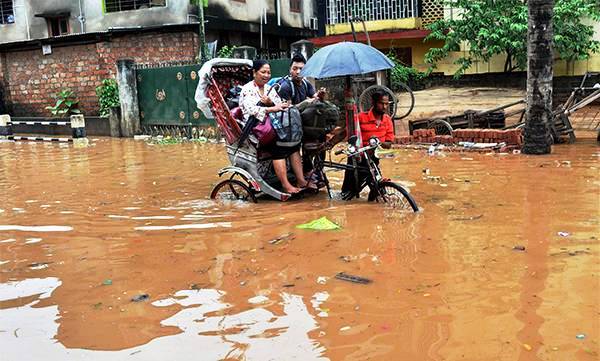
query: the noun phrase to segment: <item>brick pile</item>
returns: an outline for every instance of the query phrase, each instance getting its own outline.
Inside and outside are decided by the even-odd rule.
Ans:
[[[401,145],[406,145],[422,143],[435,143],[447,145],[457,144],[461,142],[486,143],[505,143],[509,146],[522,146],[522,129],[516,129],[503,130],[493,129],[461,129],[453,130],[451,135],[436,135],[435,129],[418,129],[413,131],[413,135],[403,136],[396,136],[395,143]]]

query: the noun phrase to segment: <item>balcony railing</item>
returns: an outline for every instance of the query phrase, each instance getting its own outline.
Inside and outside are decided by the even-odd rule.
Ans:
[[[327,24],[330,25],[342,23],[348,23],[351,18],[357,16],[366,21],[389,20],[407,18],[420,17],[420,11],[419,0],[328,0],[327,5]]]

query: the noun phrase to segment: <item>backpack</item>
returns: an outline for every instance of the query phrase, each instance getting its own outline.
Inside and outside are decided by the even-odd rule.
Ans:
[[[314,102],[305,102],[301,103],[297,106],[301,113],[302,121],[304,130],[304,134],[306,141],[322,141],[327,133],[336,127],[340,120],[340,113],[337,107],[332,103],[325,101],[316,101]]]
[[[293,147],[299,144],[302,140],[303,135],[302,118],[300,112],[296,107],[292,106],[286,110],[281,112],[269,114],[272,126],[277,136],[276,145],[283,147]]]

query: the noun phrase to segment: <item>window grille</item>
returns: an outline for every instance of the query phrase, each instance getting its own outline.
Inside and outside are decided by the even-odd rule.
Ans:
[[[13,4],[13,0],[0,0],[0,24],[11,24],[15,22],[14,9]]]
[[[290,0],[290,11],[295,12],[301,12],[301,0]]]
[[[327,24],[349,23],[350,19],[357,16],[366,21],[387,20],[405,18],[420,17],[419,4],[420,0],[327,0]]]
[[[423,0],[422,7],[423,8],[422,13],[422,25],[425,26],[431,24],[436,21],[444,18],[444,5],[443,0]]]
[[[105,8],[106,12],[117,12],[131,10],[145,9],[155,7],[162,7],[166,6],[166,0],[105,0]]]

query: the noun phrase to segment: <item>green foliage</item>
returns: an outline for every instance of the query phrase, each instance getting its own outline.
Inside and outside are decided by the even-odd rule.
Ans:
[[[73,114],[81,114],[81,112],[78,108],[78,104],[79,102],[76,98],[74,92],[69,89],[64,89],[57,94],[57,100],[55,106],[48,106],[44,109],[50,110],[51,114],[56,117],[60,117],[67,116]]]
[[[209,140],[205,137],[201,136],[198,138],[192,138],[190,139],[186,138],[166,136],[166,137],[159,136],[148,139],[147,143],[151,144],[162,145],[170,145],[186,143],[205,143]]]
[[[220,58],[232,58],[233,56],[233,51],[235,50],[236,46],[222,46],[217,52],[217,57]]]
[[[96,87],[96,93],[99,99],[100,109],[100,116],[104,117],[108,116],[110,112],[110,108],[117,107],[120,105],[119,95],[117,82],[113,79],[105,79],[100,86]]]
[[[208,0],[190,0],[190,4],[193,5],[199,5],[202,1],[203,7],[207,7],[208,5]]]
[[[396,65],[390,71],[390,86],[393,91],[397,91],[401,90],[399,83],[403,83],[407,85],[412,88],[415,87],[421,87],[424,79],[429,76],[430,72],[424,73],[425,72],[420,72],[414,68],[405,66],[402,62],[397,59],[395,55],[391,52],[385,55]]]
[[[427,28],[432,31],[424,40],[441,40],[445,44],[440,48],[432,48],[425,54],[425,62],[433,67],[441,60],[448,56],[450,52],[458,51],[463,44],[467,51],[454,62],[459,67],[454,77],[459,77],[476,61],[489,61],[493,56],[502,54],[506,56],[504,71],[508,72],[519,69],[526,69],[527,61],[527,44],[528,14],[527,3],[522,0],[446,0],[446,5],[457,10],[454,19],[436,21]],[[600,3],[596,0],[556,0],[554,10],[554,45],[555,53],[565,60],[570,61],[587,59],[590,53],[600,51],[600,42],[593,40],[593,27],[582,22],[585,17],[600,21]]]

